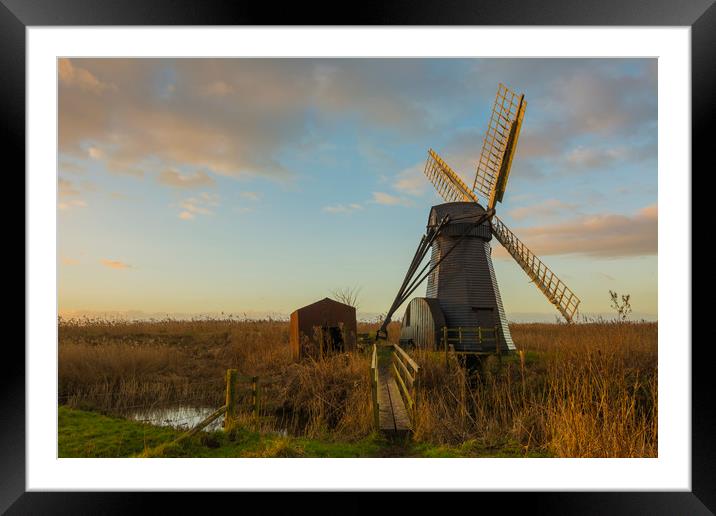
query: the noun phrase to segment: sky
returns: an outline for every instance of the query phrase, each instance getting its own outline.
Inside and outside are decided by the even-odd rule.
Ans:
[[[359,289],[358,315],[369,319],[389,309],[425,227],[430,206],[443,202],[423,174],[428,148],[434,150],[471,185],[498,83],[525,94],[526,113],[504,199],[496,208],[501,220],[579,296],[583,315],[611,313],[609,290],[630,294],[635,318],[657,319],[657,60],[653,59],[60,59],[58,63],[58,308],[61,315],[98,314],[165,314],[183,316],[220,313],[256,317],[284,315],[344,287]],[[556,320],[558,313],[494,239],[493,258],[505,310],[510,321]]]

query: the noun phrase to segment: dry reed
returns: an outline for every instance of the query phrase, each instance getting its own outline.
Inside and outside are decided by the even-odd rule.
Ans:
[[[657,323],[598,323],[569,325],[543,324],[511,324],[513,339],[525,355],[524,364],[517,355],[498,361],[493,357],[485,361],[477,373],[470,374],[453,359],[446,369],[444,353],[414,352],[422,370],[414,439],[435,444],[457,444],[472,440],[488,448],[516,442],[527,453],[534,450],[561,457],[652,457],[657,455]],[[371,432],[370,386],[368,380],[369,357],[364,353],[338,354],[321,361],[292,362],[288,342],[288,324],[284,321],[185,320],[181,321],[59,321],[59,401],[73,406],[123,414],[136,407],[185,406],[218,406],[224,403],[224,379],[227,368],[237,368],[241,374],[276,380],[275,385],[262,387],[268,415],[255,423],[248,408],[240,420],[265,429],[315,437],[361,438]],[[379,324],[359,323],[358,332],[374,332]],[[399,323],[390,323],[390,341],[397,341]]]

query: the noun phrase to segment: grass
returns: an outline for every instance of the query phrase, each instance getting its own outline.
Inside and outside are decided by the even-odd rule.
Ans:
[[[469,457],[492,456],[519,457],[524,456],[517,446],[507,446],[498,450],[486,448],[475,442],[469,442],[459,446],[433,446],[423,443],[404,446],[396,445],[372,433],[355,441],[300,438],[258,432],[245,428],[239,428],[230,433],[218,432],[202,432],[191,438],[176,445],[171,442],[183,433],[171,428],[154,426],[117,417],[60,406],[58,420],[59,426],[58,441],[60,458],[113,457],[248,457],[275,458],[294,457],[349,458],[398,456],[411,457]]]
[[[418,411],[413,442],[409,447],[382,442],[372,434],[368,353],[339,354],[322,361],[291,362],[288,340],[288,323],[281,321],[242,321],[228,320],[107,322],[99,320],[59,321],[59,401],[62,410],[82,409],[71,413],[61,411],[60,432],[72,425],[69,419],[105,415],[109,419],[78,427],[84,434],[60,436],[66,444],[78,440],[65,450],[78,456],[128,456],[170,441],[177,431],[152,427],[109,416],[125,416],[137,408],[187,406],[220,407],[224,402],[225,369],[236,368],[242,374],[275,380],[262,390],[263,407],[260,427],[249,427],[248,401],[239,419],[245,426],[240,441],[231,441],[223,432],[211,438],[220,441],[219,447],[195,446],[196,440],[163,453],[184,456],[513,456],[598,457],[654,457],[657,453],[657,323],[511,324],[513,339],[525,355],[485,361],[477,374],[469,375],[453,360],[447,369],[444,354],[412,353],[422,366]],[[376,331],[378,324],[359,324],[358,332]],[[389,326],[390,339],[397,339],[399,324]],[[292,437],[280,437],[283,430]]]

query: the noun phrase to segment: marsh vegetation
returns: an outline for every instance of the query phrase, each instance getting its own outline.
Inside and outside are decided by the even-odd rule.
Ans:
[[[608,457],[652,457],[657,455],[657,324],[601,321],[581,324],[511,324],[512,335],[523,355],[486,359],[480,367],[467,371],[451,357],[446,367],[445,353],[411,352],[421,366],[421,383],[413,444],[424,451],[446,449],[500,456],[506,449],[510,456]],[[260,418],[253,418],[248,402],[242,420],[245,428],[255,432],[337,443],[364,443],[373,436],[368,352],[335,354],[323,360],[291,361],[287,321],[173,320],[118,322],[85,319],[59,322],[59,403],[64,410],[78,409],[110,416],[128,417],[144,410],[200,407],[215,408],[225,403],[225,371],[232,367],[246,375],[257,376],[269,382],[262,394],[262,409]],[[375,332],[379,324],[360,323],[358,332]],[[399,324],[391,323],[388,338],[397,340]]]

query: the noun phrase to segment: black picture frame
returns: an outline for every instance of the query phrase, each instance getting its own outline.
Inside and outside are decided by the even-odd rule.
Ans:
[[[148,25],[454,25],[691,26],[692,122],[692,168],[704,167],[713,145],[708,138],[716,81],[716,7],[713,0],[670,1],[666,0],[567,0],[531,1],[509,0],[433,2],[367,2],[350,9],[351,4],[309,5],[298,3],[277,7],[270,3],[185,0],[0,0],[0,126],[0,140],[18,168],[25,168],[25,30],[27,26]],[[712,362],[706,359],[711,342],[695,342],[686,334],[682,346],[692,345],[692,492],[582,492],[480,493],[480,503],[495,502],[511,510],[521,508],[547,514],[712,514],[716,509],[716,427],[711,393],[714,389]],[[26,492],[25,391],[24,354],[15,342],[4,351],[6,365],[0,375],[0,465],[0,510],[13,514],[43,514],[47,513],[98,514],[126,513],[147,508],[147,498],[159,498],[164,512],[188,510],[187,497],[176,493],[127,493]],[[371,499],[348,494],[352,501],[341,506],[352,512],[371,510]],[[404,501],[403,509],[424,503],[419,495]]]

